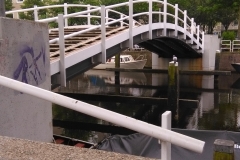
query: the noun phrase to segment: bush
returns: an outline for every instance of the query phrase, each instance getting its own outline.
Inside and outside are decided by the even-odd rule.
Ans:
[[[222,34],[222,40],[232,40],[230,41],[235,40],[236,36],[235,32],[233,31],[224,31]]]

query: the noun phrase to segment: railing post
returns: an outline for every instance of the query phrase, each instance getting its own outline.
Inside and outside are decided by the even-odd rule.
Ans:
[[[91,15],[89,11],[87,21],[88,21],[88,25],[91,25]],[[90,11],[91,7],[89,3],[87,6],[87,10]]]
[[[187,25],[187,10],[184,10],[184,38],[186,41],[186,37]]]
[[[198,24],[197,29],[197,49],[199,49],[200,37],[200,28]]]
[[[159,22],[160,24],[162,20],[161,19],[161,8],[159,8]]]
[[[177,31],[178,25],[178,4],[175,4],[175,37],[178,37],[178,29]]]
[[[191,44],[193,44],[193,39],[195,31],[194,20],[194,18],[191,18]]]
[[[123,19],[120,23],[121,27],[123,27]],[[120,16],[121,19],[125,17],[124,16],[122,13]]]
[[[37,21],[38,19],[38,12],[37,5],[34,5],[34,21]]]
[[[133,49],[133,0],[129,0],[129,49]]]
[[[106,11],[105,22],[108,23],[109,19],[108,20],[109,17],[109,13],[108,15],[109,11],[107,8]]]
[[[171,143],[165,141],[161,141],[161,159],[164,160],[171,160]],[[162,128],[164,128],[170,130],[171,130],[171,124],[172,118],[171,118],[172,116],[171,111],[167,111],[162,114],[162,118],[161,122]]]
[[[234,141],[230,140],[220,139],[216,139],[214,142],[214,149],[213,160],[234,160]]]
[[[163,36],[166,36],[167,34],[166,24],[167,22],[167,0],[164,0],[163,4],[164,2],[164,11],[163,15],[164,21],[163,19],[164,27],[163,32]]]
[[[149,16],[149,38],[151,41],[152,37],[152,0],[149,0],[149,14],[148,12]]]
[[[64,31],[64,25],[63,14],[59,14],[58,17],[58,22],[59,36],[59,40],[60,56],[60,65],[59,63],[60,69],[60,78],[61,86],[66,86],[66,77],[65,60],[65,48]]]
[[[64,3],[64,15],[67,15],[68,13],[68,8],[67,3]],[[68,25],[68,18],[65,18],[64,23],[65,21],[64,26],[67,27]]]
[[[204,53],[204,47],[205,43],[204,45],[205,41],[205,34],[203,30],[202,35],[202,53]]]
[[[105,14],[106,12],[105,7],[103,4],[101,7],[101,45],[102,59],[102,63],[105,64],[106,62],[106,33],[105,18]]]

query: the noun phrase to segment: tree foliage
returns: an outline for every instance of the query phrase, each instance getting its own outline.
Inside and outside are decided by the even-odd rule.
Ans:
[[[5,10],[8,11],[12,10],[13,8],[12,0],[5,0]]]

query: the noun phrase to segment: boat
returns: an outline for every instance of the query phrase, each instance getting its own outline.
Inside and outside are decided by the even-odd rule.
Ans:
[[[135,59],[130,55],[120,55],[120,68],[129,69],[143,69],[147,61],[147,59],[145,59],[143,55],[141,55]],[[113,58],[108,59],[106,63],[104,64],[97,65],[97,66],[92,69],[102,69],[111,68],[115,68],[115,56],[111,57]]]
[[[240,73],[240,63],[233,63],[231,64],[235,70],[239,73]]]

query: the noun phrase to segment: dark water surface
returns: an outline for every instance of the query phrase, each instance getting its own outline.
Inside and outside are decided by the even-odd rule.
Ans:
[[[180,88],[179,97],[182,101],[179,101],[179,108],[168,108],[166,99],[158,104],[140,103],[133,103],[127,100],[123,101],[112,101],[110,97],[101,101],[96,101],[90,96],[85,102],[128,116],[159,126],[161,122],[160,118],[162,113],[168,110],[172,110],[172,128],[203,130],[219,130],[240,131],[240,74],[235,73],[230,76],[212,76],[190,75],[180,75]],[[106,95],[115,95],[141,97],[158,98],[167,98],[168,80],[167,74],[158,74],[121,72],[119,79],[115,77],[115,72],[96,70],[90,70],[82,74],[67,82],[67,87],[61,87],[57,89],[58,92],[95,94]],[[98,142],[112,133],[117,134],[129,133],[123,129],[112,124],[62,107],[54,105],[53,110],[54,126],[54,133],[76,138],[92,142]],[[107,124],[111,128],[104,128]]]

